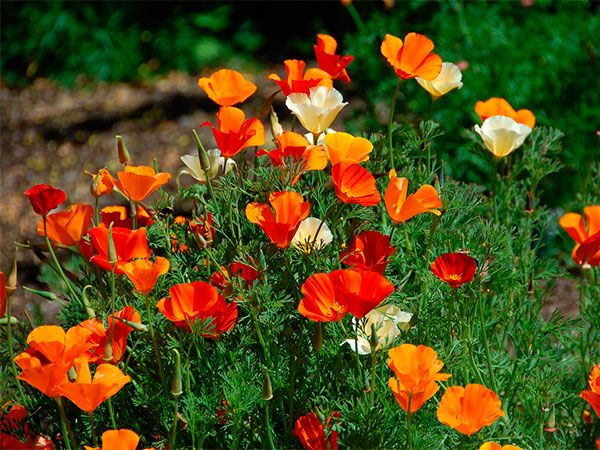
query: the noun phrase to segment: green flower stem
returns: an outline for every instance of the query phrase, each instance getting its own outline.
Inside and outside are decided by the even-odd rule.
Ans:
[[[62,401],[62,397],[58,397],[56,400],[60,415],[61,421],[62,432],[65,445],[66,449],[69,450],[74,449],[78,450],[77,442],[66,415]],[[70,445],[73,444],[73,447]]]
[[[395,168],[394,160],[393,141],[392,132],[393,124],[394,120],[395,108],[400,87],[402,82],[402,78],[398,78],[397,84],[392,99],[390,107],[390,112],[388,124],[388,142],[391,170]]]
[[[71,294],[74,300],[78,297],[70,281],[66,276],[58,260],[47,234],[47,223],[46,216],[43,216],[44,235],[47,246],[54,262],[57,270],[59,274],[65,283]]]
[[[255,308],[251,305],[251,314],[256,333],[264,355],[265,360],[269,369],[273,369],[273,365],[270,357],[270,353],[267,346],[266,342],[264,339],[260,326],[259,326],[257,314]]]
[[[117,427],[114,412],[111,399],[112,398],[108,398],[107,400],[107,404],[112,427],[113,429],[117,429]]]
[[[352,3],[348,4],[346,7],[352,18],[354,22],[361,34],[363,34],[367,33],[367,30],[365,25],[363,21],[358,12]]]
[[[156,335],[153,324],[154,320],[153,319],[151,306],[150,299],[147,294],[143,296],[145,301],[147,314],[148,328],[151,338],[157,364],[162,385],[166,387],[166,379],[162,362],[156,338]]]
[[[370,395],[370,402],[372,406],[374,402],[374,397],[376,385],[376,368],[378,353],[375,348],[372,348],[371,351],[371,388],[369,393]]]
[[[494,162],[491,175],[492,177],[492,188],[491,192],[492,208],[494,220],[496,222],[498,221],[497,214],[496,197],[497,199],[497,174],[500,161],[500,158],[494,157]]]
[[[267,447],[271,450],[277,450],[273,442],[273,438],[272,434],[273,434],[272,426],[270,420],[269,401],[263,401],[264,405],[265,412],[264,416],[265,424],[265,435]]]
[[[454,310],[454,305],[456,298],[456,290],[452,288],[448,308],[448,318],[447,316],[448,324],[448,345],[451,346],[453,340],[452,325],[453,316]]]
[[[482,339],[483,340],[486,359],[486,363],[488,371],[489,381],[494,391],[497,392],[497,388],[491,362],[490,352],[489,347],[486,331],[483,306],[481,298],[481,295],[478,295],[478,305],[480,320]]]
[[[8,294],[6,301],[6,317],[9,319],[6,324],[7,330],[7,343],[9,355],[11,371],[16,384],[20,399],[21,399],[21,404],[26,407],[28,404],[28,400],[25,395],[19,380],[15,361],[12,338],[12,326],[10,320],[12,316],[12,305],[11,294]]]
[[[412,416],[411,407],[412,399],[412,395],[413,394],[409,393],[407,409],[407,450],[412,450]]]
[[[95,430],[93,412],[88,412],[90,423],[91,438],[94,446],[97,447],[98,443],[97,435]]]
[[[95,224],[97,227],[100,223],[99,208],[99,197],[95,197],[94,214],[94,218]]]
[[[178,396],[176,396],[175,399],[174,403],[173,420],[171,428],[169,435],[169,449],[176,449],[177,421],[178,423]]]

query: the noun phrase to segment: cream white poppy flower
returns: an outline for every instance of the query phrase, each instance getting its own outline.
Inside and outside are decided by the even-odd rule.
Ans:
[[[215,178],[221,174],[230,172],[236,164],[230,157],[227,162],[227,166],[224,171],[225,159],[221,154],[220,149],[212,149],[207,151],[210,166],[208,170],[208,174],[211,180]],[[179,157],[187,167],[187,169],[182,169],[178,175],[185,174],[192,176],[195,179],[204,184],[206,183],[206,172],[201,168],[198,154],[192,154]]]
[[[522,145],[527,136],[531,133],[532,129],[525,125],[519,123],[511,118],[503,116],[493,116],[488,118],[484,121],[482,126],[475,125],[474,129],[482,138],[489,151],[497,158],[501,158],[509,154]]]
[[[303,93],[293,93],[289,95],[286,100],[286,106],[290,109],[293,114],[297,116],[303,126],[309,131],[314,134],[320,134],[329,127],[343,107],[349,103],[343,101],[341,93],[335,89],[324,86],[317,86],[310,89],[310,96]]]
[[[436,99],[454,89],[459,89],[463,86],[462,79],[462,74],[457,65],[445,61],[442,65],[442,69],[439,75],[435,79],[430,81],[419,77],[414,78],[424,89],[428,91],[430,95]]]
[[[348,344],[352,350],[357,351],[362,355],[371,353],[370,337],[373,326],[378,339],[376,351],[392,344],[395,337],[399,335],[401,330],[404,331],[409,330],[412,314],[407,312],[402,311],[394,305],[389,304],[374,309],[370,312],[359,322],[353,318],[354,329],[357,330],[357,339],[346,339],[342,344]]]
[[[320,250],[333,241],[333,236],[327,224],[318,218],[312,217],[308,217],[301,222],[295,234],[292,239],[291,244],[303,253],[308,254],[314,249]]]

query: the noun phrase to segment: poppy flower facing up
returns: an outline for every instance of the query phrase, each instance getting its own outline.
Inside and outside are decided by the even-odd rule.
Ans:
[[[462,74],[458,66],[448,62],[444,62],[442,65],[442,69],[439,75],[434,80],[428,80],[418,77],[414,78],[418,83],[422,87],[435,99],[439,98],[454,89],[461,89],[463,85],[462,81]]]
[[[394,169],[389,171],[389,177],[390,181],[386,190],[384,198],[387,211],[390,217],[394,222],[401,223],[419,214],[426,212],[430,212],[438,216],[442,213],[435,208],[442,207],[442,202],[436,189],[430,185],[421,186],[414,194],[407,196],[408,188],[408,180],[405,178],[398,178]]]
[[[376,231],[367,230],[356,236],[346,249],[340,254],[340,259],[343,264],[352,267],[350,268],[372,270],[377,272],[383,274],[391,256],[395,253],[395,248],[391,247],[390,242],[390,237]]]
[[[476,133],[480,135],[487,149],[492,153],[495,158],[501,158],[508,155],[521,146],[532,130],[530,127],[519,123],[509,117],[497,115],[489,118],[484,121],[482,126],[475,125],[474,129]]]
[[[521,109],[517,111],[504,99],[502,98],[493,97],[484,102],[479,100],[475,105],[475,111],[480,117],[484,123],[489,118],[495,116],[502,116],[510,118],[516,122],[524,125],[532,129],[535,125],[536,119],[532,112],[527,109]]]
[[[314,411],[297,419],[293,430],[292,434],[298,438],[303,446],[307,450],[338,450],[338,432],[334,430],[329,431],[329,437],[327,437],[323,424]],[[340,417],[340,412],[333,412],[328,418],[326,422],[326,427],[330,429],[330,419]]]
[[[154,262],[147,258],[134,260],[126,263],[121,266],[122,271],[130,280],[134,285],[137,291],[144,295],[148,295],[154,287],[159,276],[164,275],[169,270],[170,262],[165,258],[157,256]]]
[[[425,80],[434,80],[440,73],[442,69],[442,60],[440,56],[432,52],[434,45],[430,39],[423,35],[412,32],[406,35],[404,42],[398,37],[388,34],[385,37],[380,49],[382,54],[393,68],[398,76],[403,79],[407,79],[419,77]]]
[[[575,240],[576,244],[571,253],[572,259],[578,264],[587,264],[590,266],[596,266],[600,265],[600,205],[592,205],[584,208],[585,222],[581,215],[576,213],[567,213],[562,216],[559,221],[560,226]]]
[[[60,211],[46,216],[46,227],[48,238],[57,243],[67,246],[72,246],[77,244],[81,241],[82,237],[88,230],[92,222],[92,217],[94,213],[94,209],[91,205],[81,204],[74,204],[66,211]],[[44,221],[43,219],[38,222],[37,231],[39,235],[44,236]]]
[[[245,79],[243,75],[237,71],[229,69],[221,69],[214,73],[209,77],[203,77],[198,80],[198,84],[201,89],[206,92],[209,98],[220,106],[231,106],[243,102],[253,94],[257,89],[255,84]]]
[[[302,315],[316,322],[327,322],[340,321],[348,312],[358,318],[362,318],[391,294],[394,290],[393,285],[383,276],[376,272],[365,270],[340,269],[327,273],[317,273],[312,275],[302,284],[301,291],[303,295],[297,309]]]
[[[593,366],[588,378],[588,383],[589,389],[584,390],[580,393],[580,397],[586,401],[593,409],[598,417],[600,417],[600,363]]]
[[[62,190],[46,184],[39,184],[30,188],[23,193],[28,198],[35,213],[39,215],[44,216],[64,202],[66,199],[66,193]]]
[[[259,226],[265,233],[270,240],[280,248],[288,248],[302,220],[306,218],[310,212],[310,204],[306,201],[297,193],[290,191],[281,191],[273,193],[269,196],[269,202],[273,208],[275,215],[268,204],[261,204],[254,202],[247,205],[245,212],[247,218],[250,222]]]
[[[439,421],[461,433],[469,436],[478,432],[485,426],[489,426],[505,413],[501,408],[501,402],[495,392],[479,384],[470,384],[465,387],[459,386],[452,386],[447,388],[440,401],[437,412],[437,416]]]
[[[522,450],[522,448],[520,447],[509,444],[502,446],[502,445],[495,442],[487,442],[480,446],[479,450]]]
[[[326,223],[319,219],[314,217],[308,217],[301,222],[292,240],[292,245],[304,254],[308,254],[315,250],[321,250],[330,243],[332,242],[333,238],[331,231]]]
[[[354,60],[354,56],[348,55],[342,56],[336,54],[337,42],[332,36],[325,34],[317,34],[317,44],[313,46],[319,68],[328,73],[332,79],[338,79],[343,82],[348,83],[351,81],[345,68]]]
[[[453,289],[459,288],[462,284],[471,282],[474,276],[476,269],[476,263],[474,259],[466,254],[467,253],[445,253],[437,257],[435,261],[431,263],[431,269],[435,276],[447,283]]]
[[[286,105],[290,110],[299,120],[304,128],[314,134],[319,134],[329,128],[339,113],[348,103],[343,101],[341,93],[335,89],[324,86],[318,86],[310,89],[308,93],[293,93],[288,96],[286,100]]]
[[[452,376],[448,374],[439,373],[444,364],[437,357],[437,353],[431,348],[423,345],[415,346],[411,344],[403,344],[388,351],[388,365],[396,377],[390,377],[388,384],[400,406],[408,412],[410,398],[410,413],[414,413],[440,389],[436,381],[444,381]]]
[[[141,201],[145,199],[156,190],[169,181],[172,176],[168,173],[161,172],[157,174],[151,166],[134,166],[126,165],[124,170],[117,173],[118,180],[113,180],[116,187],[128,198],[132,201],[137,202]]]
[[[298,93],[309,94],[309,90],[316,86],[323,86],[331,88],[333,84],[330,75],[322,69],[314,68],[310,68],[304,71],[306,65],[305,61],[292,59],[284,61],[286,79],[281,79],[281,77],[273,73],[265,77],[275,82],[280,88],[282,92],[286,97],[293,93]]]
[[[105,431],[102,435],[102,447],[96,447],[84,446],[85,450],[136,450],[140,439],[136,433],[127,429],[121,429],[117,430],[111,430]]]
[[[337,164],[332,167],[331,174],[334,188],[338,199],[344,203],[353,204],[359,204],[363,206],[374,206],[380,203],[381,197],[376,185],[375,179],[371,173],[363,167],[357,164]]]
[[[112,222],[114,228],[122,228],[133,229],[133,218],[129,216],[129,208],[122,206],[106,206],[100,210],[101,222],[108,228]],[[137,206],[137,227],[146,227],[155,222],[144,208]]]
[[[170,297],[161,299],[156,307],[177,327],[191,331],[195,321],[201,322],[199,334],[206,338],[215,340],[223,333],[228,331],[235,325],[238,314],[238,307],[236,302],[227,303],[223,297],[214,286],[204,282],[196,281],[197,282],[177,284],[168,289]]]
[[[265,144],[265,136],[264,127],[258,118],[253,118],[245,120],[245,113],[240,109],[230,106],[222,106],[217,113],[217,118],[218,124],[216,129],[209,121],[200,124],[201,127],[210,127],[212,131],[217,146],[224,158],[231,158],[245,148],[253,146],[260,146]]]
[[[136,230],[132,230],[124,228],[112,227],[112,237],[116,252],[117,260],[114,264],[115,273],[119,274],[123,274],[122,266],[133,259],[142,258],[148,258],[152,255],[147,243],[146,228],[139,228]],[[82,251],[83,255],[90,254],[89,260],[105,271],[111,271],[111,263],[108,258],[108,229],[104,224],[89,230],[88,233],[91,239],[91,244],[82,245]]]
[[[359,164],[369,160],[369,156],[373,149],[372,143],[365,138],[352,136],[351,134],[343,132],[338,132],[327,134],[324,139],[328,155],[331,162],[332,166],[341,163],[350,164],[354,163]]]

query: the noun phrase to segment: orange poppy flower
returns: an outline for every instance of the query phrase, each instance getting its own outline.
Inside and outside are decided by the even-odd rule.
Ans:
[[[114,227],[133,229],[133,218],[129,217],[129,208],[121,205],[122,206],[107,206],[101,209],[99,213],[103,224],[108,228],[112,222]],[[155,222],[144,208],[137,206],[137,227],[146,227]]]
[[[376,206],[381,200],[381,196],[377,189],[375,179],[371,173],[363,167],[357,164],[337,164],[332,167],[332,178],[334,189],[339,200],[345,203],[352,204],[359,204],[363,206]]]
[[[493,97],[484,102],[479,100],[475,105],[475,110],[482,120],[483,121],[490,117],[499,115],[511,118],[517,122],[532,128],[535,126],[536,119],[533,113],[527,109],[521,109],[517,111],[504,99],[502,98]]]
[[[340,258],[342,263],[356,269],[365,269],[374,271],[383,274],[389,261],[389,257],[395,253],[395,248],[391,247],[390,242],[390,237],[383,234],[377,231],[368,230],[355,237],[346,250],[341,254]]]
[[[157,173],[151,166],[134,166],[126,165],[124,170],[117,173],[118,180],[113,179],[115,186],[126,196],[131,200],[135,202],[142,201],[156,190],[169,181],[172,176],[168,173],[163,172]]]
[[[125,228],[112,227],[112,237],[115,247],[117,260],[114,266],[115,273],[123,275],[122,266],[131,260],[139,258],[148,258],[152,255],[148,245],[145,228],[139,228],[133,231]],[[89,260],[104,270],[111,271],[111,265],[108,259],[108,228],[103,224],[89,230],[88,233],[91,239],[91,244],[80,246],[82,253],[86,256],[90,255]]]
[[[122,271],[130,280],[138,291],[144,295],[148,295],[154,287],[159,276],[168,272],[170,264],[168,260],[162,257],[156,257],[156,261],[152,261],[148,258],[135,260],[128,262],[121,266]]]
[[[593,365],[593,367],[589,375],[588,380],[589,389],[585,390],[581,392],[580,397],[586,401],[594,410],[600,418],[600,364]]]
[[[451,288],[455,289],[459,287],[463,284],[472,281],[476,270],[476,263],[474,259],[465,253],[457,252],[459,253],[444,253],[437,257],[435,261],[431,263],[431,270],[438,278],[447,283]]]
[[[444,424],[453,428],[459,432],[468,436],[476,433],[482,428],[491,424],[504,414],[501,408],[501,402],[495,392],[479,384],[470,384],[465,387],[459,386],[452,386],[447,388],[440,401],[437,412],[438,420]]]
[[[390,182],[386,190],[384,198],[388,213],[393,221],[399,223],[403,222],[421,213],[430,212],[440,216],[441,212],[435,209],[442,206],[442,202],[435,188],[430,185],[421,186],[415,193],[407,197],[408,185],[408,180],[405,178],[397,178],[395,169],[391,169],[389,173]]]
[[[75,382],[65,381],[57,387],[57,391],[77,405],[81,410],[91,413],[103,402],[114,395],[123,388],[123,386],[131,381],[131,377],[124,374],[117,366],[109,364],[101,364],[97,366],[94,376],[91,374],[88,361],[84,357],[75,361],[75,365],[77,376]]]
[[[388,365],[396,376],[390,378],[388,384],[400,406],[407,412],[410,398],[410,412],[413,413],[420,409],[426,401],[434,395],[439,389],[438,381],[444,381],[452,376],[449,374],[439,373],[444,364],[437,357],[437,353],[431,348],[423,345],[415,346],[411,344],[403,344],[389,350]]]
[[[434,45],[430,39],[423,35],[412,32],[406,35],[404,42],[398,37],[388,34],[385,37],[380,49],[382,54],[393,68],[398,76],[403,79],[408,79],[418,77],[428,80],[434,80],[440,73],[442,69],[442,60],[440,56],[432,52]]]
[[[306,64],[303,60],[284,60],[284,64],[286,75],[286,79],[281,79],[281,77],[273,73],[265,77],[275,82],[280,88],[282,92],[286,97],[292,93],[303,93],[309,96],[310,88],[317,86],[326,86],[331,88],[333,85],[330,75],[323,70],[316,68],[310,68],[304,73]]]
[[[317,34],[317,45],[313,45],[315,54],[319,68],[328,73],[332,79],[338,79],[344,83],[348,83],[351,81],[345,68],[354,60],[354,56],[348,55],[342,56],[336,54],[337,42],[332,36],[325,34]]]
[[[268,202],[272,205],[275,215],[268,204],[261,204],[254,202],[248,204],[245,211],[247,219],[252,223],[258,225],[265,233],[270,240],[280,248],[286,248],[290,246],[291,241],[299,226],[301,221],[307,217],[310,212],[310,204],[306,201],[297,193],[290,191],[281,191],[270,194]]]
[[[292,434],[298,438],[305,449],[310,450],[338,450],[338,432],[334,430],[329,431],[329,438],[326,434],[325,428],[314,411],[297,419],[293,430]],[[340,413],[332,413],[326,421],[326,425],[329,430],[329,425],[331,417],[339,417]]]
[[[256,85],[244,78],[242,74],[237,71],[229,69],[221,69],[214,73],[209,77],[203,77],[198,80],[198,84],[201,89],[206,92],[209,98],[220,106],[231,106],[243,102],[257,90]]]
[[[90,363],[95,364],[102,362],[116,364],[122,360],[125,354],[128,336],[134,328],[122,321],[125,320],[132,323],[141,323],[141,315],[131,306],[127,306],[114,314],[114,324],[112,314],[108,316],[108,330],[106,330],[103,323],[97,319],[88,319],[80,323],[78,326],[90,331],[90,335],[87,340],[94,345],[86,355]],[[105,361],[105,350],[109,337],[111,337],[111,343],[112,355],[110,361]]]
[[[136,433],[127,429],[121,429],[117,430],[111,430],[105,431],[102,435],[102,447],[96,447],[84,446],[85,450],[136,450],[140,439]]]
[[[112,176],[106,168],[101,169],[95,174],[85,171],[86,174],[92,177],[92,184],[90,188],[91,195],[98,199],[101,196],[109,194],[113,191],[114,187],[114,181]]]
[[[328,273],[319,273],[311,275],[302,285],[301,291],[304,296],[301,300],[297,309],[303,315],[316,322],[325,322],[340,321],[348,312],[358,318],[362,318],[378,305],[393,292],[394,287],[385,277],[376,272],[367,270],[339,269]]]
[[[66,199],[66,193],[62,190],[46,184],[39,184],[30,188],[23,193],[28,198],[35,213],[44,216],[64,202]]]
[[[245,115],[243,111],[237,108],[229,106],[222,106],[217,113],[218,126],[216,129],[208,120],[199,126],[204,127],[209,126],[211,129],[218,148],[221,152],[222,156],[226,158],[231,158],[243,149],[248,147],[264,145],[265,141],[265,136],[264,127],[258,118],[252,118],[245,121]]]
[[[7,279],[6,275],[2,272],[0,270],[0,317],[4,317],[6,313],[6,306],[7,292],[6,287],[7,283]]]
[[[503,446],[495,442],[487,442],[480,446],[479,450],[522,450],[522,448],[520,447],[508,444]]]
[[[22,405],[15,403],[7,402],[0,410],[0,449],[13,450],[53,450],[55,447],[51,440],[41,435],[36,436],[30,428],[27,419],[27,412]]]
[[[92,206],[85,204],[74,204],[66,211],[60,211],[46,216],[46,228],[49,239],[66,246],[72,246],[78,244],[81,240],[82,236],[87,232],[91,224],[94,211]],[[37,230],[38,234],[44,237],[44,221],[42,218],[38,223]]]
[[[587,228],[582,215],[574,213],[567,213],[562,216],[559,221],[560,226],[577,242],[570,255],[577,264],[588,264],[591,266],[596,266],[600,265],[600,205],[592,205],[584,208],[584,213],[587,224]]]
[[[329,133],[324,138],[329,158],[331,160],[332,166],[340,163],[351,164],[359,164],[369,160],[369,154],[373,151],[373,146],[371,142],[365,138],[352,136],[351,134],[343,132]]]
[[[166,318],[174,323],[176,327],[192,331],[192,324],[197,321],[201,322],[200,334],[205,338],[216,339],[223,333],[228,331],[235,325],[238,314],[238,307],[236,302],[227,303],[222,295],[218,293],[216,288],[205,282],[195,281],[197,282],[176,284],[169,289],[170,297],[161,299],[156,307],[164,314]]]

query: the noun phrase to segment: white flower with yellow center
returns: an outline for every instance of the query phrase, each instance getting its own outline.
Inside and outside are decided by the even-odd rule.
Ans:
[[[527,126],[517,122],[511,118],[503,116],[493,116],[486,119],[481,126],[475,125],[474,130],[480,135],[489,151],[497,158],[501,158],[509,154],[522,145],[527,136],[531,133],[532,129]]]
[[[435,79],[430,81],[419,77],[415,78],[418,83],[435,99],[439,98],[454,89],[459,89],[463,86],[462,79],[462,74],[459,68],[454,64],[445,61],[442,65],[442,69],[439,75]]]
[[[310,96],[303,93],[293,93],[289,95],[286,100],[286,105],[308,131],[316,135],[320,134],[329,127],[343,107],[349,103],[343,101],[341,93],[335,89],[324,86],[317,86],[310,89]]]
[[[308,217],[301,222],[290,244],[302,252],[306,254],[310,253],[314,250],[320,250],[333,241],[333,236],[327,224],[318,218],[312,217]]]

